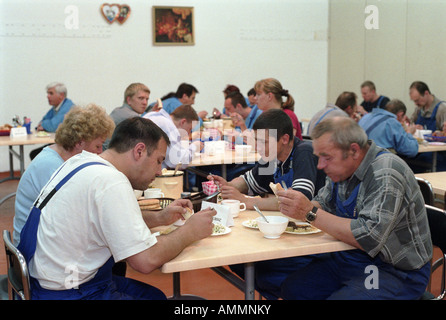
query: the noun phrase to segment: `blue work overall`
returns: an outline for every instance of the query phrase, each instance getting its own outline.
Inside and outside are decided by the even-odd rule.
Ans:
[[[273,176],[274,180],[274,183],[280,183],[282,186],[282,181],[286,183],[284,184],[289,188],[291,188],[294,180],[293,160],[293,157],[296,149],[294,146],[289,157],[288,170],[288,172],[282,172],[282,167],[278,166]]]
[[[432,113],[430,118],[426,118],[422,116],[420,111],[417,118],[415,124],[423,126],[426,130],[430,130],[434,133],[437,129],[436,124],[436,115],[440,104],[445,101],[440,101],[435,107]],[[437,171],[442,171],[446,170],[445,166],[446,166],[446,152],[437,152]],[[433,152],[427,152],[425,153],[421,153],[417,155],[416,160],[423,162],[427,164],[432,164],[433,160]],[[426,168],[418,168],[418,166],[411,166],[415,173],[424,172]]]
[[[406,300],[419,298],[426,287],[430,272],[430,263],[425,264],[420,270],[407,271],[398,269],[380,259],[379,255],[373,258],[363,251],[358,249],[317,255],[307,267],[296,272],[285,280],[282,287],[282,297],[286,299],[323,299],[346,300],[358,299],[362,300],[377,299],[401,299]],[[336,206],[336,215],[344,218],[357,219],[356,204],[361,183],[357,185],[347,199],[343,201],[339,197],[337,183],[332,183],[332,204]]]
[[[37,279],[30,277],[32,299],[56,300],[77,300],[81,299],[104,300],[110,299],[115,300],[151,299],[156,300],[167,298],[159,289],[132,279],[112,275],[112,268],[115,262],[112,255],[105,264],[99,268],[94,278],[85,283],[81,284],[76,288],[64,290],[50,290],[42,288]],[[104,163],[98,162],[88,162],[76,168],[63,178],[43,201],[38,207],[39,198],[37,199],[21,232],[20,242],[18,246],[19,251],[23,254],[28,265],[33,257],[36,249],[37,241],[37,232],[40,221],[41,211],[52,197],[75,173],[84,168],[91,165],[105,165]]]
[[[420,125],[422,125],[426,130],[430,130],[433,132],[437,130],[436,125],[436,116],[439,106],[443,101],[440,101],[435,107],[432,113],[430,118],[426,118],[421,115],[421,110],[418,114],[415,124]]]

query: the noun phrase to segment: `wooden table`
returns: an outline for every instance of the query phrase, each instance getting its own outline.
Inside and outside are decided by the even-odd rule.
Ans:
[[[195,156],[193,160],[190,162],[187,170],[194,172],[198,174],[207,176],[209,172],[203,172],[193,167],[197,167],[213,165],[222,165],[222,177],[226,179],[227,177],[227,173],[226,166],[229,164],[239,164],[244,163],[253,164],[260,160],[260,155],[256,152],[250,152],[246,154],[239,154],[233,150],[225,150],[225,153],[218,153],[211,156],[204,153],[200,153],[200,155]]]
[[[423,173],[419,174],[415,174],[416,177],[419,177],[424,179],[430,182],[432,186],[436,198],[441,198],[445,195],[446,191],[446,170],[441,172]]]
[[[428,145],[423,144],[419,144],[419,146],[418,153],[433,152],[432,163],[431,169],[432,167],[432,172],[436,172],[437,166],[437,152],[442,151],[446,151],[446,144],[438,145],[426,144]]]
[[[234,225],[229,234],[209,237],[196,242],[187,247],[176,257],[161,267],[162,273],[174,273],[174,293],[179,291],[179,272],[207,268],[212,268],[222,276],[241,289],[245,290],[245,299],[249,300],[254,299],[254,262],[273,259],[347,250],[355,248],[338,240],[323,232],[315,234],[301,235],[283,233],[279,239],[272,240],[264,238],[261,232],[256,229],[251,229],[243,226],[242,222],[260,217],[255,211],[248,210],[240,213],[238,217],[234,218]],[[243,284],[238,278],[238,283],[233,282],[235,276],[221,267],[234,264],[245,264],[245,280]],[[265,211],[266,215],[280,215],[280,212]]]
[[[55,135],[54,133],[49,134],[49,136],[42,137],[38,137],[33,133],[26,136],[13,138],[9,136],[0,136],[0,146],[8,146],[9,150],[9,169],[10,173],[9,176],[0,180],[0,183],[8,180],[19,179],[25,170],[24,149],[24,145],[47,144],[54,143],[54,139]],[[14,177],[13,157],[18,158],[20,163],[20,177]],[[0,205],[5,201],[15,195],[15,192],[0,199]],[[20,147],[19,148],[18,152],[12,148],[16,146]]]
[[[9,150],[9,161],[10,173],[9,177],[2,179],[0,183],[6,180],[16,179],[20,179],[20,177],[14,177],[13,158],[14,156],[19,159],[20,163],[20,170],[21,176],[25,170],[24,157],[24,145],[47,144],[54,143],[55,134],[51,133],[47,136],[39,137],[34,133],[21,137],[12,138],[9,136],[0,136],[0,146],[8,146]],[[19,152],[15,151],[12,147],[19,146]]]

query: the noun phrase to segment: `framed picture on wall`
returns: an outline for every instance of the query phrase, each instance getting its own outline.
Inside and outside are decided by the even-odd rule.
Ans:
[[[153,34],[153,45],[195,45],[194,26],[194,14],[193,7],[179,7],[157,6],[152,6]]]

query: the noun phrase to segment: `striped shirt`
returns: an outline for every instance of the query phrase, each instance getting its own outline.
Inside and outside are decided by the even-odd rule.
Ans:
[[[354,237],[364,250],[372,257],[379,255],[382,260],[398,268],[405,270],[418,269],[428,262],[432,255],[432,244],[424,200],[413,173],[404,161],[397,156],[389,152],[377,154],[381,151],[386,150],[377,146],[374,142],[370,141],[370,147],[364,159],[351,178],[338,183],[338,195],[342,201],[346,200],[357,185],[360,184],[356,205],[356,219],[352,219],[350,226]],[[326,184],[314,198],[326,212],[336,213],[335,206],[331,200],[332,196],[332,181],[328,177]]]
[[[267,163],[260,161],[249,171],[242,176],[249,188],[249,194],[254,195],[260,195],[266,193],[273,193],[269,186],[270,182],[274,182],[274,174],[278,168],[282,176],[290,171],[291,167],[293,170],[293,178],[292,185],[286,186],[301,192],[311,200],[313,197],[324,184],[325,178],[325,174],[321,171],[317,169],[317,158],[313,153],[312,143],[308,141],[304,142],[295,137],[292,151],[286,160],[282,162],[277,160]]]

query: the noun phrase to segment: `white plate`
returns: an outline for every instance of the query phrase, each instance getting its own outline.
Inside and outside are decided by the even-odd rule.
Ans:
[[[231,232],[232,230],[228,227],[224,226],[225,230],[221,232],[217,233],[212,233],[211,236],[218,236],[225,235]]]
[[[254,226],[250,223],[257,222],[254,220],[247,220],[243,222],[242,221],[242,225],[245,227],[253,229],[258,229],[258,226]]]
[[[304,235],[313,234],[321,232],[321,230],[314,227],[313,226],[314,230],[303,232],[287,231],[286,229],[285,233],[299,235]],[[310,225],[309,223],[303,222],[295,222],[296,225]]]
[[[48,133],[44,133],[46,134],[40,133],[42,134],[35,134],[35,137],[40,138],[45,138],[50,136],[50,134]]]
[[[441,146],[446,145],[446,143],[442,142],[430,142],[427,144],[435,146]]]

